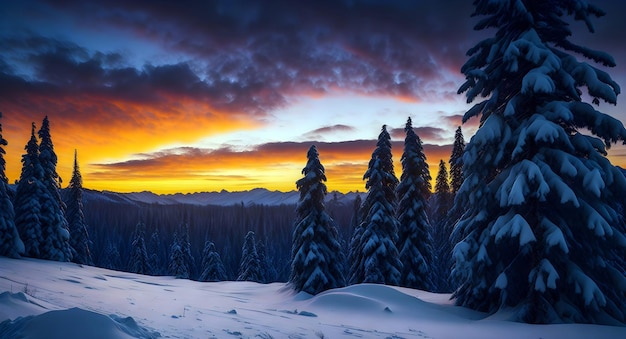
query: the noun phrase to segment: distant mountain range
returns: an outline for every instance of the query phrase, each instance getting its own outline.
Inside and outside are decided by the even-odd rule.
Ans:
[[[238,204],[251,205],[262,205],[271,206],[297,204],[299,197],[299,193],[295,191],[286,192],[272,191],[262,188],[257,188],[247,191],[230,192],[223,190],[219,192],[214,192],[163,194],[156,194],[148,191],[128,193],[120,193],[108,191],[84,190],[84,202],[89,202],[106,201],[115,203],[130,204],[139,204],[137,203],[167,205],[184,204],[204,206],[206,205],[229,206]],[[326,203],[330,202],[335,199],[337,204],[345,206],[350,206],[358,194],[364,200],[366,192],[357,192],[342,193],[334,191],[326,195]],[[626,177],[626,169],[617,166],[622,172]],[[15,185],[9,185],[11,189],[15,190]]]
[[[103,201],[107,201],[115,203],[134,204],[138,203],[168,205],[183,204],[198,205],[202,206],[207,205],[229,206],[238,204],[251,205],[265,205],[269,206],[297,204],[300,194],[296,191],[287,192],[273,191],[262,188],[258,188],[249,191],[229,192],[230,191],[192,193],[184,194],[180,193],[172,194],[156,194],[148,191],[129,193],[119,193],[108,191],[99,191],[84,189],[84,203]],[[346,194],[334,191],[330,193],[326,196],[326,201],[330,202],[335,199],[338,204],[347,206],[352,203],[358,193],[363,199],[366,193],[361,193],[350,192]]]

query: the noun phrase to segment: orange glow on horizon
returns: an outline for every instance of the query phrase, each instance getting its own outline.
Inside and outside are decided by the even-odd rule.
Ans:
[[[261,188],[283,191],[296,190],[295,182],[302,177],[301,171],[306,163],[306,153],[312,142],[293,142],[287,141],[263,144],[241,151],[222,149],[211,150],[188,147],[177,149],[175,145],[190,145],[203,138],[233,131],[261,128],[262,123],[238,114],[218,111],[206,104],[183,99],[177,100],[165,96],[159,104],[153,104],[113,101],[103,98],[67,98],[38,100],[32,110],[11,114],[11,106],[2,117],[3,135],[9,144],[6,149],[7,176],[11,184],[19,178],[24,147],[30,136],[30,122],[35,121],[38,129],[44,116],[33,112],[50,112],[51,132],[58,160],[57,171],[63,179],[63,188],[68,185],[72,170],[74,149],[78,149],[78,158],[85,188],[121,192],[151,191],[158,194],[216,191],[240,191]],[[365,191],[365,182],[362,178],[376,144],[376,140],[355,140],[343,142],[317,144],[321,162],[325,166],[328,191]],[[447,163],[452,146],[423,145],[431,173],[433,188],[440,158]],[[616,145],[609,150],[609,159],[616,165],[626,167],[626,147]],[[401,167],[402,140],[395,140],[393,146],[393,156],[396,176],[400,179]],[[82,112],[92,112],[86,117]]]

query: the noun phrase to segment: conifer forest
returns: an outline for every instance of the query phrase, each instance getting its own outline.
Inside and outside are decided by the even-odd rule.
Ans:
[[[593,33],[593,23],[602,19],[604,12],[589,1],[475,0],[474,7],[475,28],[483,37],[470,48],[460,71],[465,78],[457,92],[472,106],[463,116],[463,124],[478,120],[476,132],[466,140],[461,125],[448,132],[455,135],[450,154],[441,159],[427,159],[415,114],[402,121],[390,121],[371,132],[372,145],[361,192],[341,193],[328,185],[324,149],[312,143],[302,158],[300,178],[292,184],[298,199],[287,203],[243,202],[226,205],[149,202],[122,198],[121,194],[91,190],[81,175],[81,153],[75,150],[73,159],[58,159],[54,149],[55,120],[42,113],[41,120],[32,122],[29,141],[24,145],[19,179],[9,183],[6,173],[5,149],[9,141],[3,137],[2,123],[9,111],[0,112],[0,255],[12,258],[32,258],[73,263],[154,276],[168,276],[205,282],[225,281],[282,282],[296,291],[316,295],[329,290],[359,284],[391,285],[449,295],[456,305],[491,315],[508,308],[516,321],[534,324],[559,323],[626,324],[626,172],[607,158],[611,146],[626,144],[626,130],[622,121],[602,111],[605,106],[617,104],[620,87],[609,72],[617,63],[610,54],[577,44],[569,25],[581,25]],[[74,164],[70,181],[63,183],[56,170],[60,161]],[[389,125],[403,126],[402,140],[392,141]]]

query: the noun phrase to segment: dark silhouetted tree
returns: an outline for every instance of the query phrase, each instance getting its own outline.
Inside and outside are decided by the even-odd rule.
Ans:
[[[77,153],[75,150],[74,159],[74,164],[72,176],[67,191],[67,204],[66,216],[70,231],[70,243],[74,251],[72,261],[82,264],[93,265],[93,260],[91,255],[89,234],[88,234],[83,211],[83,195],[82,178],[77,159]]]
[[[452,291],[449,277],[452,264],[452,242],[450,238],[453,226],[450,224],[448,216],[452,206],[452,196],[448,182],[448,176],[446,166],[444,161],[440,160],[438,173],[436,179],[436,190],[430,200],[431,208],[431,230],[433,242],[433,275],[434,291],[441,293],[448,293]]]
[[[456,130],[455,134],[453,146],[451,154],[449,161],[450,171],[450,186],[451,192],[454,196],[458,192],[463,182],[463,174],[462,170],[463,164],[463,155],[465,147],[465,143],[460,125]]]

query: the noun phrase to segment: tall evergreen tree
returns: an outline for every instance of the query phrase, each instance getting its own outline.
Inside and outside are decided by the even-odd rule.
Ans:
[[[458,91],[466,92],[469,103],[479,96],[486,98],[473,106],[464,116],[464,121],[480,115],[481,126],[466,147],[463,171],[466,177],[455,202],[469,208],[455,230],[462,240],[454,249],[456,264],[453,273],[460,285],[454,294],[457,304],[491,313],[503,308],[512,308],[516,319],[534,323],[567,322],[626,322],[625,231],[624,221],[615,208],[626,199],[626,179],[606,158],[606,149],[613,143],[626,141],[626,130],[621,122],[597,110],[590,104],[583,101],[581,87],[585,86],[594,104],[599,105],[601,99],[614,105],[620,87],[604,72],[570,54],[575,53],[607,66],[614,66],[615,62],[609,55],[577,45],[568,40],[570,34],[569,19],[582,20],[593,33],[591,18],[603,15],[601,10],[583,0],[532,1],[528,0],[500,1],[476,0],[476,15],[485,16],[477,25],[477,29],[492,28],[497,30],[495,36],[482,41],[469,51],[470,58],[462,68],[467,80]]]
[[[191,252],[191,245],[189,227],[189,223],[185,222],[183,226],[180,229],[180,234],[182,234],[179,239],[179,243],[181,247],[181,250],[183,254],[184,261],[188,271],[190,277],[195,277],[195,259]]]
[[[361,223],[363,221],[360,213],[361,209],[362,201],[360,195],[357,195],[355,199],[353,207],[353,211],[351,219],[351,229],[352,235],[350,239],[348,252],[348,262],[346,266],[348,270],[347,275],[349,284],[355,284],[359,282],[353,281],[352,278],[356,277],[356,273],[358,265],[359,252],[360,252],[359,244],[362,233]]]
[[[99,264],[99,267],[115,270],[123,270],[122,264],[121,257],[119,252],[117,246],[110,242],[108,239],[106,244],[103,258]]]
[[[438,172],[436,179],[435,192],[430,200],[431,206],[431,218],[432,226],[431,230],[433,242],[433,274],[434,292],[445,293],[451,292],[452,288],[449,277],[452,264],[452,242],[450,238],[453,227],[448,216],[452,206],[452,199],[446,166],[444,161],[440,160]]]
[[[262,275],[261,280],[262,283],[266,283],[270,282],[269,271],[269,265],[266,251],[264,242],[262,240],[258,240],[256,245],[257,249],[257,252],[259,257],[260,271]]]
[[[394,173],[391,149],[391,139],[384,125],[378,139],[377,146],[373,153],[364,177],[368,194],[363,204],[364,221],[361,226],[362,234],[356,246],[358,256],[355,263],[355,268],[352,273],[351,282],[358,283],[364,282],[396,285],[400,283],[402,264],[399,259],[396,243],[398,239],[398,221],[395,216],[396,204],[395,190],[399,182]]]
[[[446,166],[444,160],[440,160],[438,172],[435,183],[435,191],[441,193],[449,193],[450,191],[450,185],[448,181],[448,174]]]
[[[140,221],[136,226],[134,233],[132,242],[131,247],[131,252],[130,257],[128,263],[128,270],[133,273],[148,275],[152,271],[149,264],[149,259],[146,248],[145,243],[145,225]]]
[[[158,229],[154,229],[147,246],[147,250],[150,254],[149,255],[149,264],[152,270],[151,275],[160,275],[165,273],[164,269],[161,264],[161,242],[159,233]]]
[[[327,180],[316,148],[313,144],[307,152],[307,165],[302,169],[303,178],[299,179],[296,183],[300,196],[296,211],[296,221],[293,236],[291,271],[290,282],[297,291],[303,291],[314,295],[329,289],[345,286],[345,280],[343,276],[340,255],[340,245],[338,239],[338,234],[334,221],[325,210],[324,200],[328,190],[323,182]]]
[[[451,193],[455,196],[463,182],[463,175],[462,171],[463,163],[463,155],[465,148],[465,143],[461,128],[460,126],[456,129],[453,146],[451,154],[449,161],[450,171],[450,185]]]
[[[43,240],[41,244],[40,251],[41,258],[46,259],[60,261],[70,261],[72,258],[72,253],[70,245],[70,235],[67,221],[65,217],[65,205],[61,198],[59,190],[60,186],[59,177],[56,171],[57,159],[52,142],[48,117],[46,116],[38,133],[40,138],[39,153],[39,159],[43,173],[41,182],[45,188],[46,193],[39,196],[41,207],[39,216],[41,221]]]
[[[432,288],[431,275],[432,256],[431,237],[429,231],[431,226],[427,216],[427,201],[431,188],[429,168],[423,150],[422,143],[418,135],[414,132],[411,119],[408,118],[405,128],[406,135],[404,145],[404,151],[401,158],[402,170],[401,178],[396,190],[400,201],[398,205],[397,213],[399,225],[397,246],[402,267],[400,285],[406,287],[427,290]]]
[[[39,159],[39,150],[38,143],[35,133],[35,124],[32,122],[31,137],[25,147],[26,153],[22,155],[22,169],[20,178],[18,183],[14,202],[15,218],[15,224],[18,230],[20,237],[24,244],[25,248],[24,254],[29,257],[40,258],[41,256],[40,249],[43,238],[42,233],[42,227],[40,215],[41,209],[40,196],[46,194],[46,190],[42,182],[43,172]]]
[[[83,211],[83,195],[82,178],[77,159],[77,151],[75,151],[74,158],[74,164],[72,176],[67,191],[67,206],[66,215],[70,231],[70,244],[74,250],[73,255],[73,261],[82,264],[93,265],[93,261],[90,249],[90,241]]]
[[[189,279],[190,275],[189,270],[187,263],[187,259],[183,249],[184,235],[182,240],[176,233],[170,250],[170,255],[168,269],[169,273],[177,278],[182,279]]]
[[[245,281],[262,282],[262,275],[259,258],[256,247],[255,234],[253,231],[249,231],[246,235],[242,249],[242,254],[237,281]]]
[[[8,179],[5,174],[6,164],[4,157],[5,151],[3,147],[8,145],[7,140],[3,138],[2,131],[2,125],[0,122],[0,256],[5,256],[13,258],[19,258],[24,252],[24,245],[20,238],[14,221],[15,215],[13,206],[8,191]],[[0,120],[2,117],[2,112],[0,112]]]
[[[198,281],[207,282],[222,281],[227,280],[227,276],[226,271],[219,254],[216,250],[214,243],[210,241],[206,241],[203,251],[202,267],[202,271]]]

